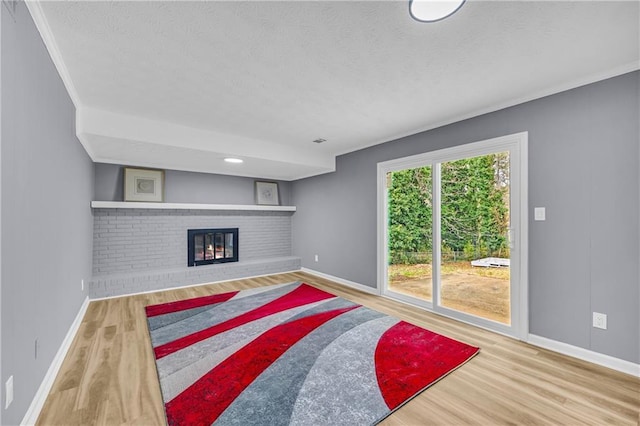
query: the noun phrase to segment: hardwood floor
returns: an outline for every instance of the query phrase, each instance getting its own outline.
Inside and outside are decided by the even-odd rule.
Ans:
[[[640,421],[640,379],[539,348],[383,298],[366,294],[308,274],[292,273],[91,302],[85,316],[38,419],[37,425],[164,425],[163,407],[143,307],[147,305],[230,291],[295,281],[303,281],[348,299],[456,339],[481,347],[481,353],[468,363],[415,398],[383,421],[382,425],[527,424],[572,425],[593,424],[637,425]]]

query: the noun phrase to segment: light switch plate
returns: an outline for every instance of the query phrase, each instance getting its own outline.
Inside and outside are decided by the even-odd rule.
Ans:
[[[535,207],[534,210],[534,217],[535,221],[545,221],[546,219],[546,211],[545,207]]]

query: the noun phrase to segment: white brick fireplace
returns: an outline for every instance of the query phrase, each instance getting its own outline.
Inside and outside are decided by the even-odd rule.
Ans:
[[[231,206],[168,204],[93,202],[94,228],[93,267],[93,277],[89,285],[90,298],[106,297],[261,275],[291,271],[300,269],[300,259],[291,255],[291,217],[296,207]],[[187,267],[187,230],[200,228],[239,228],[239,262]]]

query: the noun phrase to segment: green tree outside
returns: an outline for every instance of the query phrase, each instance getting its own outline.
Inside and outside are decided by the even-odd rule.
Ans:
[[[466,259],[489,256],[509,257],[507,234],[509,225],[509,160],[507,152],[441,163],[441,225],[443,258]],[[423,253],[430,257],[432,249],[432,167],[423,167],[389,173],[390,184],[388,189],[389,223],[389,247],[391,263],[420,263],[420,257],[415,253]]]

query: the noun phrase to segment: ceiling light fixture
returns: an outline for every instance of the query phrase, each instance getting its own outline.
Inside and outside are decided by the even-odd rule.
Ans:
[[[315,140],[312,141],[315,143],[319,144],[327,141],[325,140],[327,139],[319,138]]]
[[[236,164],[243,163],[243,160],[238,158],[235,158],[229,157],[224,159],[225,162],[232,163]]]
[[[434,22],[442,20],[450,16],[460,9],[466,0],[410,0],[409,4],[410,14],[415,20],[422,22]]]

